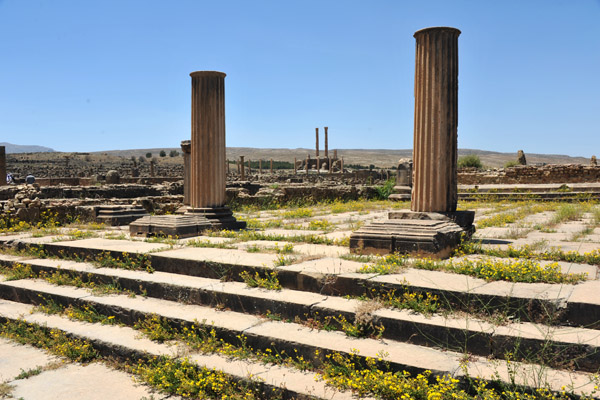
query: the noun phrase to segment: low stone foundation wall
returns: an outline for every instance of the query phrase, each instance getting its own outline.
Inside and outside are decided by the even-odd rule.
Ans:
[[[458,184],[470,185],[485,184],[533,184],[556,183],[575,183],[600,182],[600,166],[591,166],[576,164],[566,164],[564,165],[526,166],[520,166],[496,170],[484,171],[479,171],[475,169],[460,169],[458,172]]]

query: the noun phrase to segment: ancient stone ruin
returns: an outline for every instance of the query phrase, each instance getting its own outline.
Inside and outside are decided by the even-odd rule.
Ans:
[[[460,31],[453,28],[426,28],[415,33],[416,43],[414,149],[413,150],[414,174],[411,202],[411,211],[390,212],[388,221],[374,222],[354,232],[350,238],[350,247],[353,252],[382,254],[396,252],[420,254],[429,253],[437,257],[447,257],[459,243],[463,235],[474,232],[473,222],[474,212],[465,211],[457,212],[457,159],[458,91],[458,38]]]
[[[196,236],[206,229],[240,229],[246,226],[245,222],[238,222],[226,205],[225,126],[224,73],[216,71],[197,71],[190,74],[192,81],[192,107],[191,146],[189,168],[189,206],[184,215],[150,216],[142,218],[130,224],[130,234],[140,236],[167,235],[182,237]]]

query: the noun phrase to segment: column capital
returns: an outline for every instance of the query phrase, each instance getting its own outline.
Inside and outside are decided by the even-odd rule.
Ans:
[[[222,72],[218,71],[195,71],[190,73],[191,78],[205,77],[210,76],[214,76],[223,78],[226,77],[226,74]]]
[[[427,27],[429,28],[424,28],[419,30],[415,32],[413,36],[416,38],[416,37],[424,34],[433,33],[444,32],[453,33],[458,36],[462,33],[459,29],[451,27]]]

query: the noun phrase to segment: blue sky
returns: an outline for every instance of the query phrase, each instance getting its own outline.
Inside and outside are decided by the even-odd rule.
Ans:
[[[600,155],[600,0],[409,1],[397,0],[344,1],[312,0],[167,1],[139,0],[0,0],[0,141],[48,146],[60,151],[90,151],[137,148],[175,147],[190,136],[190,72],[197,70],[225,71],[227,146],[283,148],[314,147],[314,127],[329,126],[330,148],[375,148],[399,149],[412,148],[415,31],[428,26],[453,26],[463,31],[459,39],[459,147],[508,152],[567,154],[577,156]]]

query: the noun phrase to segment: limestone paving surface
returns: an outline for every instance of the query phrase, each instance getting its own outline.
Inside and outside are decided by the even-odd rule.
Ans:
[[[396,341],[352,339],[339,332],[320,332],[316,334],[309,329],[295,324],[263,320],[256,316],[149,298],[118,296],[96,296],[82,289],[59,288],[40,280],[18,280],[0,283],[5,286],[90,301],[106,307],[124,308],[150,314],[157,311],[171,319],[215,321],[217,327],[242,331],[253,337],[270,338],[297,348],[309,347],[340,351],[358,348],[363,355],[375,355],[383,349],[392,349],[390,359],[404,359],[406,367],[422,365],[429,369],[451,370],[456,377],[465,372],[459,368],[460,354],[455,358],[448,350],[439,355],[434,348],[422,347],[422,353],[410,345]],[[300,262],[276,268],[282,273],[320,277],[334,276],[349,282],[369,282],[400,286],[405,285],[430,290],[525,299],[545,299],[569,308],[574,305],[588,311],[600,306],[597,294],[600,290],[597,266],[563,262],[558,263],[563,272],[587,273],[588,281],[574,285],[489,282],[481,279],[439,271],[429,271],[406,268],[395,274],[385,275],[356,273],[365,263],[339,258],[346,255],[343,247],[290,242]],[[1,255],[0,262],[25,262],[45,268],[58,268],[147,284],[157,284],[201,290],[227,298],[258,299],[265,304],[287,304],[279,307],[319,310],[325,313],[353,316],[357,309],[359,300],[296,290],[271,291],[247,288],[243,282],[219,282],[215,279],[156,271],[152,273],[96,267],[92,264],[56,259],[37,259],[27,256]],[[97,238],[54,242],[52,237],[33,238],[28,234],[0,236],[0,242],[21,241],[32,243],[45,243],[74,248],[149,254],[177,261],[204,261],[258,268],[273,268],[277,255],[267,248],[282,247],[289,242],[263,241],[242,242],[236,239],[205,237],[182,240],[173,248],[169,244]],[[453,329],[492,335],[537,340],[552,337],[561,343],[584,344],[599,347],[598,330],[585,327],[543,326],[529,322],[522,322],[499,326],[474,318],[446,318],[438,315],[426,316],[407,311],[382,308],[372,312],[377,321],[398,324],[411,323],[424,329]],[[548,232],[533,229],[527,236],[517,239],[494,239],[493,231],[480,230],[478,234],[487,247],[505,248],[527,244],[536,246],[543,240],[545,248],[557,247],[566,251],[571,249],[582,253],[600,248],[596,235],[600,235],[597,227],[576,241],[570,241],[574,235],[585,231],[592,221],[588,218],[559,224]],[[177,348],[160,345],[151,341],[145,342],[134,332],[129,334],[78,323],[56,316],[29,314],[31,306],[1,300],[0,314],[51,326],[57,326],[100,341],[147,349],[162,354],[177,355]],[[269,373],[280,368],[223,359],[218,356],[194,354],[193,358],[222,369],[248,372],[287,387],[299,385],[305,389],[315,381],[313,374],[295,375],[284,367],[283,376],[270,377]],[[574,382],[583,389],[590,390],[589,377],[585,373],[554,370],[544,367],[551,387],[558,388],[566,382]],[[494,363],[474,358],[467,368],[472,375],[491,376],[496,373],[508,379],[510,375],[500,360]],[[283,232],[341,238],[352,233],[341,224],[328,233],[311,230],[298,231],[283,229],[264,230],[266,234]],[[543,225],[554,217],[551,211],[527,216],[516,224],[531,229],[536,225]],[[198,239],[217,244],[234,244],[238,249],[180,247],[190,240]],[[332,390],[321,382],[310,390],[322,398],[351,396]],[[519,378],[532,383],[538,366],[524,365]],[[257,252],[244,251],[254,245],[268,249]],[[8,347],[10,353],[20,354],[19,348]],[[313,215],[312,220],[326,219],[323,215]],[[301,256],[310,256],[315,258],[303,262]],[[368,220],[369,213],[355,215]],[[593,317],[595,312],[585,311]],[[551,261],[541,261],[544,266]],[[82,372],[74,371],[73,377]]]

